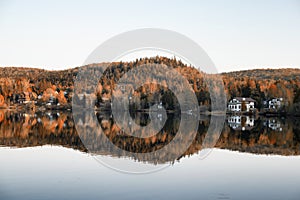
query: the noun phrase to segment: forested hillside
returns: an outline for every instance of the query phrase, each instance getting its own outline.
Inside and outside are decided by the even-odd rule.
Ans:
[[[5,67],[0,69],[0,108],[12,108],[29,107],[31,110],[37,107],[58,108],[63,109],[66,107],[70,107],[73,95],[74,84],[74,80],[80,68],[58,71],[49,71],[40,69]],[[223,80],[227,101],[236,96],[241,97],[250,97],[256,100],[256,108],[261,109],[263,105],[263,101],[273,98],[282,98],[284,101],[284,109],[290,113],[300,113],[300,69],[259,69],[233,72],[220,74]],[[121,77],[130,70],[135,68],[143,64],[164,64],[173,68],[187,79],[191,88],[195,91],[200,106],[209,108],[210,104],[210,98],[207,80],[214,81],[215,75],[210,75],[198,71],[192,67],[186,65],[179,60],[166,58],[167,57],[158,57],[137,59],[131,62],[116,62],[109,64],[109,67],[99,81],[99,83],[94,95],[97,99],[97,107],[104,101],[110,100],[114,90],[116,91],[116,85]],[[156,84],[152,82],[139,88],[132,94],[132,98],[139,101],[139,105],[132,105],[137,109],[148,108],[151,104],[156,103],[159,99],[163,101],[163,105],[168,109],[176,109],[178,105],[177,99],[172,92],[168,89],[168,85],[158,77],[165,76],[158,69],[157,74],[158,74]],[[84,67],[94,67],[102,64],[92,64]],[[187,89],[181,86],[177,86],[179,90]],[[138,79],[144,74],[138,75],[133,78]],[[75,98],[81,100],[81,97],[75,96]],[[99,77],[95,72],[94,76]],[[218,91],[218,87],[213,89]]]

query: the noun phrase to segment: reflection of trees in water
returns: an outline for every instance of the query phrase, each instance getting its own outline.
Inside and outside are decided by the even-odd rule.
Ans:
[[[75,149],[78,149],[82,151],[86,151],[78,136],[72,119],[70,113],[59,113],[61,114],[53,113],[38,113],[28,114],[24,113],[2,112],[0,110],[0,115],[4,117],[0,121],[0,145],[14,147],[29,147],[45,145],[59,145]]]
[[[80,113],[76,113],[76,118],[77,129],[81,138],[91,153],[96,154],[107,154],[122,157],[129,157],[136,160],[144,162],[157,163],[174,162],[180,155],[185,153],[184,151],[188,148],[193,140],[193,134],[196,135],[196,133],[185,131],[189,129],[181,131],[183,137],[192,138],[188,140],[181,139],[182,142],[176,142],[178,139],[177,131],[179,124],[179,118],[172,114],[169,114],[169,118],[167,122],[160,132],[153,136],[149,136],[146,133],[149,129],[139,128],[136,129],[131,133],[124,131],[130,129],[130,125],[127,124],[121,128],[114,122],[110,115],[111,114],[101,113],[98,118],[101,128],[94,124],[93,116],[82,112]],[[134,116],[137,118],[134,123],[140,123],[148,120],[147,114],[138,113]],[[141,134],[142,138],[132,136]],[[184,118],[183,123],[187,121],[190,118]],[[151,120],[155,121],[156,120],[152,115]],[[81,122],[93,122],[85,124]],[[190,121],[189,122],[191,127],[193,127]],[[148,137],[142,137],[146,135]]]
[[[11,147],[29,147],[45,145],[58,145],[79,150],[87,153],[87,151],[76,131],[71,113],[34,113],[30,114],[7,112],[0,110],[0,145]],[[259,154],[295,155],[299,155],[300,145],[300,120],[295,118],[291,119],[265,118],[259,118],[255,120],[255,126],[250,130],[233,130],[226,123],[215,147],[219,148]],[[146,138],[136,138],[129,135],[116,125],[110,114],[97,114],[97,117],[105,135],[112,143],[120,148],[120,151],[112,152],[107,150],[102,138],[98,138],[97,142],[99,145],[96,149],[99,154],[117,156],[124,156],[121,150],[125,150],[131,152],[152,152],[165,146],[174,138],[181,120],[174,115],[169,115],[167,122],[163,128],[157,135]],[[192,144],[185,152],[182,156],[191,155],[201,150],[203,141],[206,135],[211,119],[207,116],[202,118],[199,122],[198,133]],[[134,115],[136,124],[146,124],[150,117],[146,114],[138,113]],[[80,123],[83,129],[91,129],[96,125],[91,123],[90,119],[83,119]],[[280,123],[281,130],[270,128],[269,122],[273,122]],[[176,149],[171,149],[169,153],[176,152]],[[139,160],[143,158],[137,157],[133,159]]]
[[[266,118],[262,117],[255,120],[255,124],[253,128],[249,130],[243,130],[236,131],[228,126],[224,127],[223,133],[220,138],[217,147],[229,149],[236,150],[243,152],[266,154],[291,155],[299,155],[300,146],[299,145],[300,140],[299,136],[300,132],[299,119],[295,118],[289,118],[285,119],[277,118]],[[275,129],[269,126],[273,121],[280,125],[280,129]]]
[[[105,134],[114,145],[124,150],[131,152],[142,153],[146,153],[156,151],[162,148],[166,145],[173,139],[177,132],[180,124],[180,118],[175,116],[174,114],[168,114],[168,118],[163,129],[153,136],[144,138],[140,138],[129,135],[123,129],[130,129],[131,124],[127,124],[127,127],[119,128],[114,122],[113,118],[108,118],[102,115],[98,115],[98,119]],[[140,124],[145,126],[149,123],[150,119],[148,114],[139,112],[134,115],[135,123]],[[146,135],[142,132],[146,130],[135,130],[139,131],[138,135]]]

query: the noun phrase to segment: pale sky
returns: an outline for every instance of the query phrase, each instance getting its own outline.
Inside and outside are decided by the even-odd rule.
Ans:
[[[89,54],[104,41],[120,33],[140,28],[160,28],[172,30],[185,35],[199,44],[211,58],[220,72],[245,69],[262,68],[300,67],[300,0],[265,1],[232,1],[167,1],[163,2],[154,0],[148,1],[70,1],[22,1],[0,0],[0,66],[16,66],[39,67],[49,69],[63,69],[82,65]]]

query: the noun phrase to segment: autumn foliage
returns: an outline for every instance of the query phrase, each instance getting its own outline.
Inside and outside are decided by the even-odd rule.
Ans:
[[[74,80],[80,69],[96,67],[103,64],[90,64],[83,67],[59,71],[49,71],[40,69],[26,68],[0,68],[0,106],[8,106],[17,103],[19,98],[24,98],[29,101],[37,101],[38,106],[48,102],[50,98],[54,98],[56,102],[65,105],[70,105],[72,101],[74,85]],[[285,103],[285,110],[290,113],[300,113],[300,69],[261,69],[259,70],[253,70],[239,71],[219,74],[222,78],[225,89],[226,100],[229,100],[234,97],[250,97],[256,100],[256,108],[261,109],[264,101],[273,98],[283,98]],[[183,88],[178,84],[178,90],[193,89],[196,95],[200,106],[205,107],[209,109],[211,102],[209,91],[210,87],[219,94],[223,94],[219,87],[213,84],[217,79],[217,75],[200,72],[191,66],[185,64],[179,60],[156,56],[151,58],[143,58],[130,62],[116,62],[110,63],[108,68],[104,71],[99,71],[95,70],[92,75],[99,78],[99,83],[95,90],[90,90],[91,93],[95,93],[97,97],[97,107],[104,100],[111,100],[113,92],[118,92],[116,86],[121,77],[129,71],[144,64],[164,64],[174,69],[186,78],[191,88]],[[147,108],[159,100],[163,100],[164,106],[169,109],[175,109],[179,106],[176,98],[168,88],[167,83],[159,77],[167,75],[162,73],[157,69],[157,81],[146,84],[132,92],[132,99],[139,103],[132,105],[135,109]],[[143,74],[136,74],[132,79],[137,80],[144,76]],[[76,95],[75,100],[80,98]]]

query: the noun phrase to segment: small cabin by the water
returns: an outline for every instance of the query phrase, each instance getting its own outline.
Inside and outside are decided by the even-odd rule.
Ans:
[[[264,105],[265,109],[273,110],[274,111],[278,111],[283,105],[283,98],[275,98],[268,100],[264,101]]]
[[[233,112],[250,112],[255,111],[255,100],[251,98],[240,97],[236,97],[232,99],[231,99],[229,103],[228,104],[228,111]]]
[[[49,106],[55,105],[57,101],[57,99],[51,95],[46,105]]]

